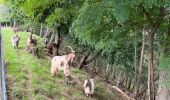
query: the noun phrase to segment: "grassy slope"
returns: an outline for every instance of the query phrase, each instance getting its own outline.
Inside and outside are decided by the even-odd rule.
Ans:
[[[64,77],[63,72],[60,72],[56,77],[52,78],[50,75],[50,61],[44,58],[42,58],[38,59],[27,52],[25,48],[26,46],[26,42],[28,34],[28,33],[24,32],[20,32],[19,35],[21,38],[20,44],[19,45],[19,49],[13,49],[11,43],[12,32],[11,28],[4,28],[2,32],[3,34],[3,46],[5,54],[6,67],[7,81],[8,94],[9,100],[119,100],[115,98],[114,94],[110,93],[109,93],[104,89],[105,87],[103,83],[99,81],[95,81],[97,82],[96,91],[96,95],[94,98],[86,97],[83,92],[81,88],[82,86],[77,85],[75,86],[69,86],[65,84],[64,83]],[[72,67],[72,75],[76,76],[78,79],[82,81],[85,77],[86,73],[80,70],[74,68],[74,70]],[[39,41],[42,39],[38,39]]]

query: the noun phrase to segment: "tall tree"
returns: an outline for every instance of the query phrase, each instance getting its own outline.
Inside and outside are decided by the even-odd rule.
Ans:
[[[155,39],[154,38],[157,32],[157,30],[163,27],[159,27],[163,24],[165,16],[165,10],[169,10],[164,6],[169,6],[169,4],[168,0],[163,1],[153,0],[144,0],[142,1],[132,0],[125,2],[115,0],[111,1],[99,1],[95,0],[93,1],[87,0],[84,4],[76,21],[75,20],[72,26],[72,33],[74,33],[74,37],[78,38],[81,43],[84,44],[88,45],[93,49],[98,50],[102,50],[102,54],[110,55],[112,55],[107,57],[110,58],[114,59],[115,55],[120,52],[121,56],[126,56],[126,58],[121,59],[117,62],[125,66],[130,66],[128,62],[132,63],[133,59],[132,61],[133,56],[129,54],[132,53],[131,49],[126,49],[124,48],[131,44],[131,41],[125,43],[127,44],[125,45],[121,44],[126,41],[122,40],[128,40],[128,36],[130,40],[130,30],[139,29],[134,31],[137,31],[142,30],[143,26],[146,26],[149,31],[148,34],[148,88],[149,100],[154,100],[155,98],[155,93],[154,72],[155,70],[153,62],[155,60],[153,59],[154,43]],[[115,60],[109,60],[113,62]],[[124,54],[124,50],[126,51]]]

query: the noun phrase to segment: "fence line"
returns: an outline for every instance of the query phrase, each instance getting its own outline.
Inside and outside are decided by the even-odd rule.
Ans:
[[[1,68],[1,89],[2,93],[1,94],[2,98],[1,96],[2,100],[7,100],[7,95],[6,88],[6,84],[5,71],[5,67],[3,54],[2,43],[2,36],[1,31],[2,33],[1,25],[0,23],[0,57],[1,55],[0,60],[0,62],[1,66],[0,64]]]

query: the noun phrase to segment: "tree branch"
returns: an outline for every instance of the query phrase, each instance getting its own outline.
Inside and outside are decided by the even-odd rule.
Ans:
[[[148,20],[149,22],[150,20],[150,24],[153,25],[154,24],[152,19],[150,13],[147,12],[145,8],[141,5],[140,4],[140,8],[141,8],[143,12],[146,16]]]
[[[162,21],[165,14],[164,7],[160,7],[160,12],[159,16],[158,16],[156,21],[152,26],[152,28],[150,34],[154,35],[154,34],[159,26],[161,22]]]
[[[100,55],[102,51],[101,50],[98,52],[97,53],[94,57],[89,60],[85,62],[85,65],[87,65],[93,61],[100,56]]]

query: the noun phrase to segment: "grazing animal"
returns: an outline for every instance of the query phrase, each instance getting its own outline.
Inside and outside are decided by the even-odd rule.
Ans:
[[[55,43],[49,43],[46,45],[47,51],[48,49],[48,54],[53,55],[53,49],[54,51],[57,47],[57,44]]]
[[[34,40],[32,35],[31,33],[28,37],[27,42],[27,46],[33,45],[37,45],[37,40],[35,38]]]
[[[34,54],[32,55],[37,56],[38,59],[39,57],[39,49],[37,48],[38,47],[32,44],[28,47],[26,48],[28,48],[28,52]]]
[[[59,56],[55,56],[52,58],[51,65],[51,76],[55,76],[59,70],[64,70],[64,74],[67,76],[69,76],[69,67],[68,63],[71,62],[72,64],[72,62],[75,57],[75,51],[69,46],[67,47],[71,49],[71,53],[70,53],[66,55]]]
[[[21,38],[17,35],[13,35],[11,40],[13,48],[18,48],[19,43],[20,39]]]
[[[47,47],[48,53],[49,54],[54,56],[59,55],[59,50],[60,46],[63,41],[63,38],[58,39],[58,42],[56,43],[49,42],[49,41],[45,39],[44,40],[44,42],[46,45],[45,45],[46,49]],[[45,41],[45,40],[48,41],[47,44],[46,44],[46,42]]]
[[[30,46],[31,44],[32,39],[32,35],[31,32],[27,39],[27,46]]]
[[[32,38],[32,34],[31,33],[28,37],[27,42],[27,48],[28,52],[33,54],[35,56],[39,57],[39,56],[38,53],[39,55],[39,50],[36,45],[37,45],[37,40]]]
[[[91,79],[88,79],[84,80],[84,86],[83,84],[84,90],[84,91],[86,95],[87,96],[91,95],[91,97],[94,93],[94,89],[95,83],[94,85],[94,81],[91,77]]]

